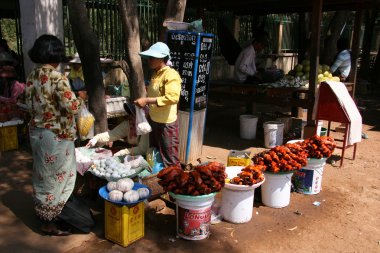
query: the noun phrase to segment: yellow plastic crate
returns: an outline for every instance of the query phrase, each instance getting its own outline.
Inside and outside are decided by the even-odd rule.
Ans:
[[[124,247],[129,245],[139,239],[144,238],[144,203],[142,202],[134,206],[129,207],[127,206],[120,206],[112,203],[106,200],[105,205],[105,237],[109,240],[118,244]]]
[[[250,165],[252,161],[251,162],[250,156],[251,152],[249,151],[244,151],[230,150],[227,160],[227,166],[246,166]]]
[[[2,126],[4,127],[0,127],[0,151],[6,151],[11,150],[18,149],[18,141],[17,130],[17,126]]]

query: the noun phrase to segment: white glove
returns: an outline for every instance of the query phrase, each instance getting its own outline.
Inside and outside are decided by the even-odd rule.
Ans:
[[[94,137],[95,138],[89,139],[91,140],[87,143],[86,147],[89,148],[95,146],[95,144],[96,144],[98,140]]]
[[[115,153],[113,156],[122,156],[130,154],[130,153],[128,149],[125,149],[121,150]]]

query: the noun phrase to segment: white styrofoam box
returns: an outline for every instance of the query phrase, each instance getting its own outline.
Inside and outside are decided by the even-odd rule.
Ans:
[[[0,127],[4,127],[11,126],[19,125],[23,124],[24,121],[20,119],[16,120],[13,120],[0,123]]]
[[[107,113],[114,112],[124,111],[124,106],[123,106],[126,101],[127,101],[125,97],[113,97],[115,98],[110,98],[106,99],[107,111]]]
[[[170,30],[187,30],[189,28],[190,24],[190,23],[185,22],[173,21],[164,21],[163,26],[167,27],[169,31]]]

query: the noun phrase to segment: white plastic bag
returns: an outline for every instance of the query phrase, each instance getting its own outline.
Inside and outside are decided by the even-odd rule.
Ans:
[[[85,104],[83,104],[80,112],[77,116],[77,129],[81,140],[90,139],[94,136],[94,129],[93,131],[94,123],[95,119],[93,115],[90,113]]]
[[[139,135],[143,135],[148,133],[152,131],[152,129],[145,116],[145,112],[142,108],[138,107],[136,107],[136,134]]]

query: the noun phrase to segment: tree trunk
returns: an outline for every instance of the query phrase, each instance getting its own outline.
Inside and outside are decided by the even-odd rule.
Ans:
[[[370,66],[370,57],[371,45],[373,34],[376,19],[378,11],[376,8],[375,9],[367,10],[365,12],[365,29],[363,39],[362,51],[360,69],[360,77],[366,80],[369,80]]]
[[[331,20],[324,42],[323,54],[321,56],[321,63],[329,65],[332,65],[335,56],[337,52],[336,43],[339,38],[341,34],[341,32],[345,25],[350,14],[350,11],[336,11],[332,19]]]
[[[142,66],[141,58],[138,53],[140,50],[140,40],[139,27],[137,7],[137,0],[119,0],[119,11],[122,23],[123,33],[124,38],[125,42],[126,53],[126,57],[125,61],[127,66],[125,70],[128,74],[129,81],[131,89],[131,96],[133,100],[141,97],[146,96],[143,71]]]
[[[183,21],[185,12],[186,4],[186,0],[168,0],[167,6],[166,9],[164,21]],[[165,27],[161,27],[159,39],[161,41],[165,41],[165,37],[167,29]]]
[[[68,0],[69,18],[72,30],[74,41],[79,55],[81,59],[85,83],[88,96],[89,110],[95,116],[95,125],[94,129],[95,133],[98,133],[106,131],[108,127],[107,121],[106,104],[104,97],[105,93],[102,76],[99,49],[99,42],[91,27],[88,19],[86,6],[84,1],[72,0]]]

